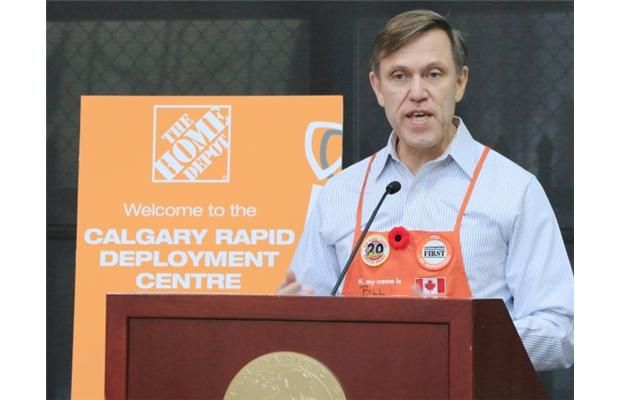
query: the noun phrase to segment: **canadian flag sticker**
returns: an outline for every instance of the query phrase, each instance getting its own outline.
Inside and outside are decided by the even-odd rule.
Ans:
[[[418,290],[418,293],[425,296],[430,295],[440,295],[445,294],[446,286],[446,281],[444,277],[433,277],[429,278],[416,278],[415,282]]]

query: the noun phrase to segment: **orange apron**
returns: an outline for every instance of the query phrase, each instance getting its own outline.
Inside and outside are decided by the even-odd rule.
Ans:
[[[352,263],[345,279],[342,294],[357,296],[411,296],[461,298],[471,298],[471,292],[465,272],[460,242],[460,229],[463,216],[472,192],[489,150],[486,146],[478,162],[459,211],[454,229],[446,232],[410,231],[398,226],[388,232],[369,231]],[[358,203],[353,246],[362,234],[361,223],[364,191],[375,155],[369,161]]]

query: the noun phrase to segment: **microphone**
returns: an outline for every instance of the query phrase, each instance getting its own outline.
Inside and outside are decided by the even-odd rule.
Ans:
[[[350,266],[357,252],[371,225],[375,218],[378,211],[388,194],[394,194],[398,192],[401,188],[401,184],[397,181],[393,181],[387,185],[384,193],[368,221],[365,228],[357,242],[335,285],[330,293],[333,297],[336,293]]]

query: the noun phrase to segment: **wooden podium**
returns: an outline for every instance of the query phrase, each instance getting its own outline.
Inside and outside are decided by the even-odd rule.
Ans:
[[[105,387],[106,399],[222,399],[230,382],[247,363],[264,354],[281,351],[290,351],[305,354],[321,362],[337,377],[348,399],[545,399],[544,391],[501,300],[466,300],[391,298],[218,295],[115,295],[107,297],[106,373]]]

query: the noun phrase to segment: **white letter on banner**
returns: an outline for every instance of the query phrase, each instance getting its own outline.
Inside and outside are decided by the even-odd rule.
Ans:
[[[198,171],[194,166],[189,166],[188,168],[183,171],[183,173],[186,177],[188,179],[193,181],[194,180],[195,180],[202,171]]]
[[[172,152],[176,159],[183,163],[187,163],[191,161],[196,157],[197,151],[195,145],[190,140],[184,139],[179,139],[173,146]]]
[[[207,275],[207,288],[211,289],[215,287],[216,288],[225,288],[224,275],[225,274],[217,273],[211,273]]]
[[[226,283],[225,285],[227,289],[241,289],[241,278],[240,280],[241,275],[238,273],[229,273],[231,274],[226,274]]]
[[[87,229],[84,235],[84,239],[87,244],[95,245],[97,244],[101,244],[102,240],[101,234],[102,235],[103,234],[102,230],[101,230],[97,228],[89,228],[91,229]],[[97,239],[92,239],[92,234],[94,234],[98,235]]]
[[[196,123],[196,127],[200,133],[200,136],[204,139],[206,138],[207,140],[200,141],[202,142],[200,143],[205,145],[202,147],[206,147],[207,141],[210,142],[214,140],[217,137],[215,133],[213,133],[211,129],[207,126],[203,120],[202,119],[197,121]],[[193,132],[191,133],[198,133],[194,131],[190,131],[187,135],[190,136],[190,132]],[[195,138],[198,139],[198,137]]]
[[[168,262],[170,266],[177,268],[185,266],[187,264],[188,258],[187,254],[183,251],[173,251],[169,253],[168,258]]]
[[[143,289],[150,289],[154,287],[153,279],[153,274],[149,273],[141,273],[137,275],[136,280],[136,284],[138,288]],[[146,280],[150,281],[147,283],[145,283],[145,279]]]
[[[230,229],[217,229],[216,232],[216,245],[219,245],[223,243],[230,244],[239,244],[235,242],[234,242],[232,237],[234,232]]]
[[[137,231],[136,236],[136,241],[138,244],[145,245],[149,245],[154,243],[154,236],[155,234],[153,230],[148,228],[142,228]]]
[[[118,264],[119,258],[118,253],[114,251],[101,251],[100,254],[100,266],[103,267],[109,267],[114,266]]]
[[[277,244],[280,245],[288,245],[292,244],[295,240],[295,232],[289,229],[282,229],[277,231]]]
[[[152,262],[153,260],[153,253],[149,251],[136,251],[135,254],[135,263],[138,267],[145,263]]]
[[[205,119],[215,128],[217,133],[218,133],[222,132],[225,128],[226,126],[210,111],[203,116],[204,120]]]
[[[184,167],[171,155],[170,151],[166,151],[162,157],[156,162],[154,166],[161,175],[163,175],[164,179],[169,180],[173,179]]]

